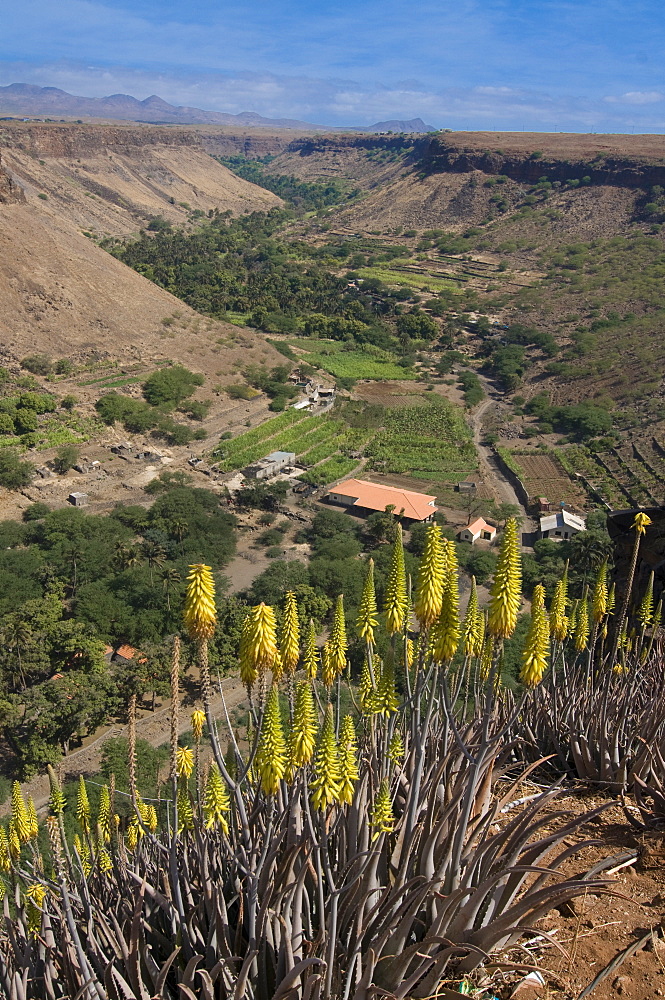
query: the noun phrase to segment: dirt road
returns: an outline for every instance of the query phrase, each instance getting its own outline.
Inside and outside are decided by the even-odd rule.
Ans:
[[[512,485],[501,470],[491,449],[482,443],[482,423],[484,415],[495,401],[489,396],[479,404],[470,417],[470,424],[472,429],[474,443],[478,452],[481,471],[484,479],[496,494],[500,502],[504,502],[518,506],[522,512],[522,532],[534,532],[537,527],[536,523],[527,513],[525,508],[518,498]]]

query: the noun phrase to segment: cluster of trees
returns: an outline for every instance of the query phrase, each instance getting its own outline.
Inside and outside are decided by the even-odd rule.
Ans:
[[[539,430],[543,433],[548,433],[554,430],[565,433],[578,440],[586,440],[607,434],[612,429],[613,421],[611,413],[603,406],[598,403],[582,402],[577,404],[558,406],[552,405],[546,393],[540,393],[532,398],[524,407],[525,411],[537,417],[539,421]]]
[[[107,249],[127,264],[203,313],[222,317],[228,312],[247,314],[250,324],[266,332],[292,333],[372,344],[387,350],[401,351],[413,341],[432,341],[442,332],[436,320],[416,307],[404,313],[403,295],[386,287],[380,280],[370,278],[350,284],[348,279],[335,274],[301,241],[289,241],[279,233],[292,216],[288,211],[275,209],[267,213],[255,213],[235,219],[220,214],[205,222],[193,233],[178,231],[144,234],[130,243],[108,241]]]
[[[169,414],[176,409],[196,420],[202,420],[209,410],[210,402],[189,399],[197,387],[203,384],[205,378],[200,374],[192,372],[179,364],[158,370],[150,375],[142,387],[145,402],[114,391],[103,395],[94,405],[104,422],[110,425],[119,421],[130,433],[144,433],[151,429],[154,436],[164,438],[169,444],[180,445],[187,444],[193,439],[203,439],[206,435],[203,429],[193,431],[186,425],[175,421]]]
[[[209,491],[180,485],[181,479],[165,478],[152,508],[119,505],[109,516],[91,515],[72,507],[50,512],[42,503],[27,509],[23,522],[0,522],[0,691],[0,732],[23,776],[55,759],[71,740],[93,729],[125,704],[128,683],[139,693],[159,693],[168,676],[168,656],[163,642],[180,628],[186,576],[191,562],[210,561],[215,568],[223,567],[235,551],[234,517],[221,507],[218,496]],[[226,626],[218,631],[211,653],[223,669],[230,666],[244,609],[235,599],[220,598],[220,611]],[[104,644],[115,647],[127,642],[141,652],[141,659],[127,668],[105,662]],[[225,580],[218,577],[218,590],[223,595]]]
[[[353,199],[360,193],[357,188],[347,192],[344,186],[339,180],[333,179],[311,182],[301,180],[292,175],[276,174],[264,169],[275,157],[269,155],[262,158],[250,160],[241,155],[225,157],[214,157],[221,163],[242,178],[276,194],[299,212],[315,211]]]

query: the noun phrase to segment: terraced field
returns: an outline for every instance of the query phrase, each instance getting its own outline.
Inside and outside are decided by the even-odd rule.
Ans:
[[[544,497],[554,503],[564,502],[571,505],[584,508],[587,502],[586,493],[582,486],[574,481],[557,458],[549,455],[529,454],[513,454],[513,460],[522,472],[520,477],[530,497]]]
[[[562,458],[569,472],[582,474],[613,509],[630,507],[659,505],[665,503],[665,445],[652,436],[644,441],[623,444],[617,448],[613,448],[596,453],[580,446],[570,446],[562,450]]]

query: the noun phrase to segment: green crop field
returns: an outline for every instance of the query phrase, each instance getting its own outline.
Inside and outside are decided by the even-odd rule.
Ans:
[[[442,483],[451,483],[463,478],[477,468],[477,458],[470,431],[461,409],[446,400],[441,400],[426,407],[412,407],[390,411],[386,417],[385,426],[365,448],[371,462],[371,467],[378,471],[406,475]]]
[[[385,380],[394,380],[415,379],[416,375],[409,368],[403,368],[394,361],[381,358],[376,358],[362,351],[342,351],[331,355],[310,353],[305,358],[308,362],[329,372],[336,377],[348,377],[360,379]]]

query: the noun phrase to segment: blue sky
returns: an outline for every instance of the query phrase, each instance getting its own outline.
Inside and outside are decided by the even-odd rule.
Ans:
[[[665,45],[665,16],[660,0],[357,0],[347,3],[293,0],[255,0],[252,4],[219,0],[25,0],[4,5],[0,35],[0,86],[19,81],[57,87],[89,97],[124,92],[142,99],[154,93],[171,102],[234,113],[250,110],[269,116],[295,117],[326,125],[367,124],[379,119],[420,117],[438,128],[665,132],[665,84],[662,55]]]

